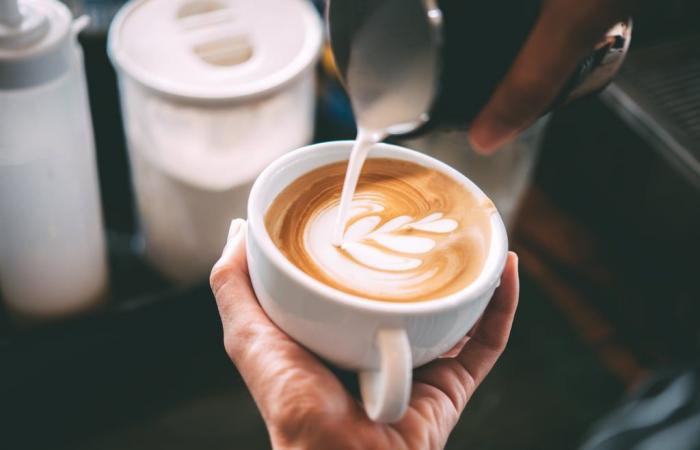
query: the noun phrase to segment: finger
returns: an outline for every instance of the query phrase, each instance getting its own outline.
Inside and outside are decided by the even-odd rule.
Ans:
[[[469,333],[461,339],[449,350],[440,356],[438,358],[453,358],[459,354],[464,346],[470,338]]]
[[[467,344],[456,358],[461,364],[472,376],[477,386],[481,383],[505,348],[508,341],[519,299],[518,259],[516,253],[510,252],[508,258],[507,264],[501,279],[501,284],[494,294],[492,299],[482,317],[478,327]]]
[[[473,337],[473,336],[478,328],[481,321],[481,318],[483,317],[483,313],[482,315],[476,322],[474,326],[472,328],[467,334],[467,335],[469,338]]]
[[[481,317],[479,317],[474,325],[464,337],[457,342],[454,347],[447,352],[440,356],[440,358],[453,358],[458,355],[466,344],[471,338],[474,334],[478,328],[479,324],[481,320]]]
[[[224,330],[241,331],[246,329],[248,324],[256,322],[270,322],[260,307],[254,295],[249,279],[247,261],[245,253],[245,243],[247,228],[246,222],[241,219],[234,219],[231,223],[227,241],[221,256],[212,269],[210,277],[210,284],[216,299]]]
[[[622,1],[600,0],[588,0],[584,2],[577,0],[546,1],[536,24],[510,69],[470,127],[470,138],[472,146],[479,152],[490,153],[508,141],[538,118],[553,103],[578,64],[621,16],[618,6]]]
[[[258,303],[249,278],[245,242],[247,229],[245,221],[238,219],[232,222],[227,243],[219,260],[213,267],[210,280],[220,314],[224,331],[224,347],[242,376],[267,423],[280,423],[279,415],[288,416],[287,409],[313,401],[321,406],[328,406],[318,399],[322,393],[329,398],[345,391],[329,370],[314,356],[299,345],[272,323]],[[306,413],[312,408],[304,408]]]
[[[435,388],[429,401],[449,404],[456,415],[452,418],[456,421],[469,399],[491,369],[502,352],[506,345],[517,306],[518,294],[517,256],[511,251],[500,284],[472,335],[456,358],[440,359],[416,371],[415,377],[416,381],[425,383]],[[424,403],[427,399],[415,399]]]
[[[245,271],[247,274],[247,261],[240,251],[239,247],[244,245],[247,223],[242,219],[238,218],[231,221],[227,239],[222,254],[213,267],[210,276],[210,284],[219,304],[218,291],[224,287],[229,281],[237,276],[239,271]]]
[[[250,283],[245,248],[247,225],[243,219],[234,219],[231,224],[227,241],[221,256],[214,266],[210,276],[210,284],[214,293],[222,322],[224,333],[224,342],[227,352],[242,372],[246,367],[242,365],[242,356],[259,335],[270,333],[279,333],[278,329],[272,324],[258,303]]]

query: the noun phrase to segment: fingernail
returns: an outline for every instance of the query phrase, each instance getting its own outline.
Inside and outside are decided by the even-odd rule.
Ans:
[[[240,231],[241,227],[245,220],[238,218],[232,220],[230,226],[227,239],[227,243],[232,241],[237,236]]]
[[[246,222],[242,219],[238,218],[233,220],[232,219],[227,237],[227,241],[222,253],[222,257],[228,254],[232,251],[234,247],[243,225]]]

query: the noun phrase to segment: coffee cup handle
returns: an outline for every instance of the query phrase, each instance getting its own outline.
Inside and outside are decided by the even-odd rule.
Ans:
[[[412,356],[408,338],[404,329],[382,329],[377,332],[376,338],[376,345],[379,351],[380,361],[379,369],[360,372],[359,381],[362,400],[367,414],[370,419],[377,422],[388,423],[398,422],[407,409],[410,398],[412,379]]]

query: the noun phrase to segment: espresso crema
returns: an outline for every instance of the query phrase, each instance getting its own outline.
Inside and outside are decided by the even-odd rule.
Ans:
[[[268,209],[265,219],[266,227],[273,241],[289,260],[309,275],[327,285],[345,292],[371,300],[411,302],[435,299],[461,290],[474,281],[482,270],[491,239],[490,215],[495,208],[489,199],[475,194],[447,175],[412,162],[383,158],[375,158],[366,160],[354,194],[340,246],[334,245],[334,229],[337,220],[341,189],[348,162],[340,162],[318,168],[300,177],[281,192]]]

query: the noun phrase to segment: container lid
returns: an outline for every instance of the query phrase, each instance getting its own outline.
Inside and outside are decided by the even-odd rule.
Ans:
[[[316,61],[319,55],[322,41],[322,28],[319,16],[308,0],[133,0],[121,10],[110,27],[108,49],[114,66],[145,86],[161,93],[187,99],[210,101],[239,99],[265,94],[291,81]]]
[[[66,6],[56,0],[0,0],[0,89],[15,89],[28,87],[50,81],[65,72],[71,63],[72,38],[86,23],[85,17],[74,23],[70,12]]]

